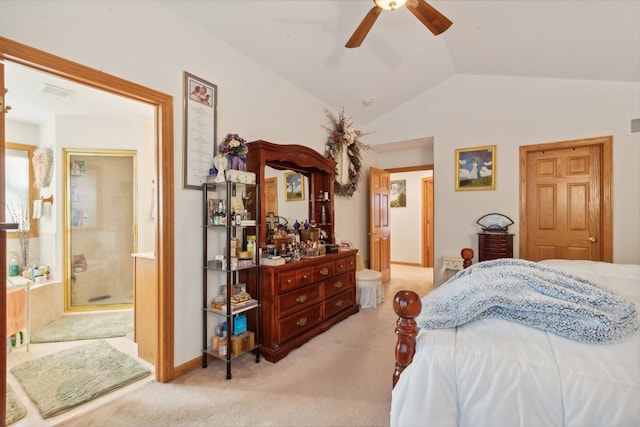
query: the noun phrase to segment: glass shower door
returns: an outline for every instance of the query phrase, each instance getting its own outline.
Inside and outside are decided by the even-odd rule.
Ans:
[[[136,188],[135,173],[136,155],[134,151],[96,150],[65,150],[66,183],[65,188],[65,311],[75,311],[109,309],[132,307],[134,291],[133,286],[133,260],[131,255],[136,251]]]

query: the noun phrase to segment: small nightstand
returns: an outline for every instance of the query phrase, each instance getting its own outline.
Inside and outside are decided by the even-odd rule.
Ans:
[[[502,258],[513,258],[513,234],[489,232],[478,233],[479,258],[478,262]]]
[[[460,271],[464,269],[463,261],[464,262],[463,258],[459,257],[449,257],[445,256],[443,259],[443,264],[441,270],[442,276],[445,282],[450,278],[447,272],[449,270]]]

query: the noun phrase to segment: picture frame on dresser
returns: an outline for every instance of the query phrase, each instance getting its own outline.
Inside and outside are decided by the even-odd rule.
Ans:
[[[495,190],[496,186],[496,145],[489,145],[455,150],[455,165],[456,169],[455,182],[455,191],[482,190]]]

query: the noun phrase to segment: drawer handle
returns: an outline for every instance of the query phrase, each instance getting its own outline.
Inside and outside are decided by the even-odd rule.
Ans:
[[[307,274],[303,275],[302,279],[305,280],[307,280],[308,276],[306,275]]]
[[[291,279],[288,279],[287,282],[287,284],[291,284],[292,283]]]
[[[296,322],[297,326],[301,327],[305,326],[307,322],[307,318],[306,317],[302,317],[304,318],[301,318]]]
[[[340,281],[339,281],[335,283],[334,286],[335,288],[340,289],[342,287],[343,283]]]
[[[296,297],[296,302],[299,303],[304,303],[307,299],[306,295],[302,294],[304,295],[300,295],[297,299]]]
[[[323,269],[319,271],[320,275],[324,275],[322,276],[328,275],[329,271],[328,268],[323,268]]]
[[[335,303],[335,307],[342,307],[343,303],[343,300],[339,300]]]
[[[339,267],[339,269],[344,269],[345,265],[344,267],[344,264],[340,264]]]

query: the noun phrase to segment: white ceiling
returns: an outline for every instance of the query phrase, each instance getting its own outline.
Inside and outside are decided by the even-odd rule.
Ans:
[[[405,8],[383,12],[360,48],[344,49],[345,43],[373,5],[372,0],[156,0],[184,17],[336,109],[343,109],[361,125],[372,121],[456,74],[473,74],[640,82],[640,0],[504,0],[494,1],[472,0],[434,0],[429,3],[454,22],[452,27],[440,36],[434,36]],[[82,114],[100,114],[95,105],[103,105],[104,93],[47,76],[17,65],[6,64],[7,102],[13,109],[8,118],[39,123],[46,111],[61,114],[78,114],[77,107],[80,103]],[[121,98],[107,115],[116,117],[153,116],[150,107]],[[37,91],[45,80],[52,84],[71,88],[80,94],[64,99]],[[369,97],[373,101],[369,106],[362,103]]]
[[[640,0],[507,0],[493,1],[471,0],[435,0],[428,2],[452,21],[453,25],[437,38],[405,8],[382,12],[360,48],[347,49],[343,46],[374,4],[371,0],[272,1],[268,0],[158,0],[190,21],[337,109],[344,108],[356,121],[365,124],[383,115],[456,74],[474,74],[640,82]],[[368,97],[374,100],[368,107],[362,104]]]

